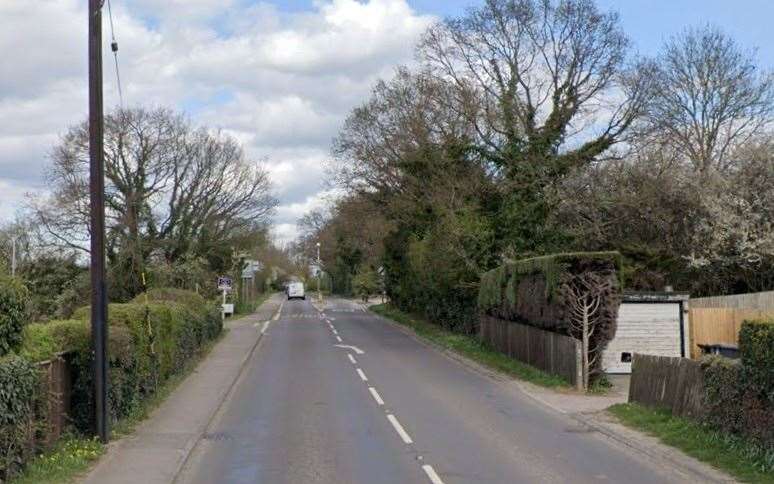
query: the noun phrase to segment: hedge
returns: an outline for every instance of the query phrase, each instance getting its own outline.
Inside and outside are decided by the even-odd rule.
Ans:
[[[744,321],[739,336],[741,360],[737,361],[721,357],[706,357],[703,361],[706,412],[704,418],[707,423],[728,432],[747,435],[769,448],[774,450],[774,320],[766,321]]]
[[[20,467],[33,450],[31,444],[35,428],[34,421],[34,415],[35,395],[39,380],[39,373],[34,364],[27,360],[15,355],[0,357],[0,482],[3,482]]]
[[[141,296],[129,304],[111,304],[108,309],[109,405],[111,419],[115,421],[130,414],[137,404],[155,392],[158,387],[170,377],[183,371],[184,367],[206,342],[215,338],[223,330],[219,309],[196,294],[173,290],[157,290]],[[59,354],[64,354],[72,369],[73,384],[69,416],[75,428],[84,433],[92,432],[93,412],[92,370],[93,362],[89,317],[90,309],[86,307],[75,311],[74,319],[27,325],[24,329],[18,351],[19,355],[0,362],[0,419],[7,415],[10,430],[26,428],[24,423],[30,421],[30,414],[19,411],[7,412],[3,406],[15,401],[13,408],[30,409],[34,404],[34,399],[27,386],[19,386],[9,401],[9,393],[2,393],[6,379],[19,380],[18,374],[30,377],[20,369],[29,368],[35,369],[35,363],[49,359]],[[23,449],[31,440],[2,427],[3,437],[0,442],[9,457],[0,463],[0,476],[13,469],[12,462],[21,462],[24,456]],[[32,387],[39,380],[33,370]],[[15,435],[7,438],[12,446],[2,440],[7,435]]]
[[[29,309],[29,292],[22,282],[17,279],[4,276],[0,276],[0,356],[6,355],[20,344],[22,339],[22,330],[27,318]]]

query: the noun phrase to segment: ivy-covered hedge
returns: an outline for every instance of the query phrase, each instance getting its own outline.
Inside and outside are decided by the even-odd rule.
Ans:
[[[703,360],[706,413],[704,419],[712,425],[728,432],[748,435],[769,448],[774,449],[774,320],[766,321],[747,321],[743,323],[739,337],[741,360],[737,361],[721,357],[707,357]]]
[[[503,320],[514,321],[581,339],[576,328],[571,328],[572,301],[564,285],[580,277],[593,275],[606,289],[598,289],[601,300],[598,311],[599,315],[593,335],[589,342],[589,360],[594,362],[588,370],[593,379],[600,373],[601,358],[594,356],[601,353],[615,335],[622,289],[621,272],[622,260],[619,252],[586,252],[582,253],[564,253],[526,259],[505,264],[484,274],[481,279],[478,297],[478,307],[480,312]]]
[[[221,313],[214,304],[209,304],[198,295],[184,291],[158,290],[127,304],[111,304],[108,309],[109,409],[113,421],[128,415],[138,403],[154,393],[160,385],[183,369],[204,344],[218,336],[222,329]],[[90,309],[86,307],[75,312],[74,319],[27,325],[21,334],[18,356],[14,355],[0,361],[0,425],[3,459],[0,463],[0,478],[23,460],[31,440],[23,431],[28,430],[34,401],[32,389],[39,382],[35,364],[61,354],[68,359],[72,369],[73,384],[69,416],[77,430],[90,434],[93,418],[92,366],[93,362],[89,316]],[[5,382],[21,382],[24,377],[24,385]]]
[[[39,375],[38,371],[34,364],[27,360],[15,355],[0,357],[0,482],[3,482],[20,467],[33,450],[30,444],[35,427],[34,420],[35,395],[38,387]]]
[[[621,255],[617,252],[587,252],[583,253],[567,253],[531,258],[505,264],[484,274],[481,279],[478,301],[479,311],[501,319],[517,321],[554,332],[567,333],[569,324],[566,307],[560,293],[560,283],[565,276],[587,272],[593,272],[601,274],[612,279],[618,292],[622,290],[621,273]],[[607,338],[611,340],[615,333],[615,323],[607,331]],[[607,317],[614,320],[617,314],[612,314]]]
[[[20,280],[5,276],[0,276],[0,356],[7,354],[21,343],[23,326],[27,319],[29,308],[29,292]]]

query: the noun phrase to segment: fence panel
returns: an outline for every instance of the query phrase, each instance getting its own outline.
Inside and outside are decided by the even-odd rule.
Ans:
[[[738,344],[738,335],[742,324],[745,320],[774,316],[774,310],[764,310],[729,308],[697,308],[691,307],[689,311],[689,320],[691,340],[691,349],[690,356],[695,359],[701,357],[701,350],[698,345],[718,343],[731,344]]]
[[[573,385],[578,386],[582,384],[580,375],[581,369],[580,359],[581,351],[581,346],[580,342],[571,337],[543,330],[522,324],[482,315],[480,319],[479,334],[481,339],[498,351],[507,355],[512,358],[523,362],[549,373],[563,377]]]
[[[703,373],[700,363],[686,358],[635,354],[633,358],[631,379],[629,393],[629,401],[652,407],[660,407],[670,409],[673,415],[692,417],[699,417],[703,412],[703,395],[704,391],[703,380]]]

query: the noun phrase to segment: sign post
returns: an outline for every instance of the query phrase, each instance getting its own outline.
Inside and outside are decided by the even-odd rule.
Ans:
[[[233,316],[234,310],[233,304],[227,304],[227,293],[232,291],[233,286],[233,282],[231,278],[226,276],[222,276],[218,278],[218,289],[222,291],[222,317],[224,321],[227,313]]]

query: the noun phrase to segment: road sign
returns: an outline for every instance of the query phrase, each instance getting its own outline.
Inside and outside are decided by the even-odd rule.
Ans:
[[[230,277],[222,276],[223,277],[218,277],[218,289],[222,291],[231,291],[233,286],[233,282],[231,278]]]

